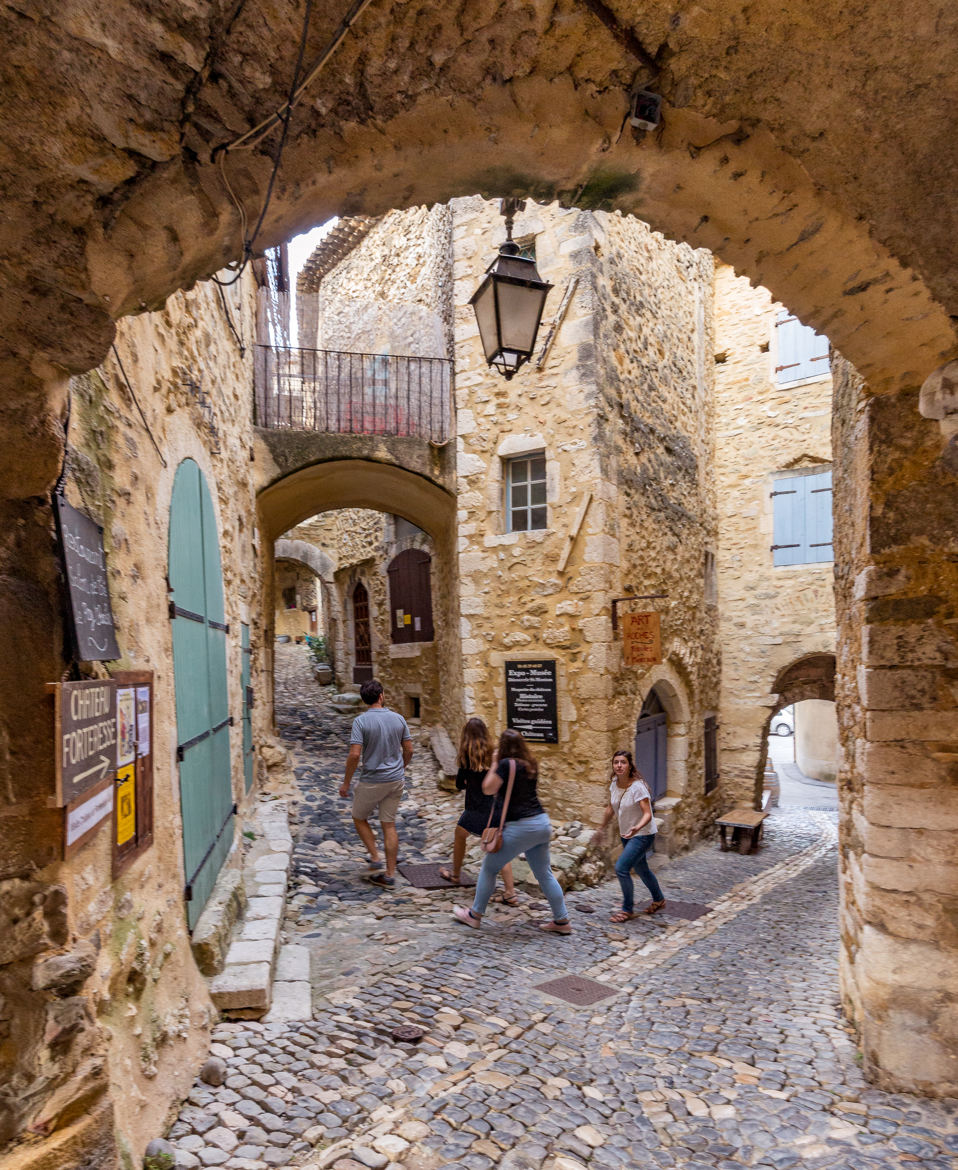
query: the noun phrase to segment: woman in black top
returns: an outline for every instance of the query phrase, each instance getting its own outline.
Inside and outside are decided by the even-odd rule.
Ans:
[[[551,870],[549,855],[551,824],[537,797],[537,764],[520,733],[513,730],[505,730],[482,785],[483,793],[497,797],[492,822],[498,827],[511,773],[514,767],[514,777],[505,815],[502,847],[498,852],[486,854],[479,874],[472,909],[455,905],[453,913],[456,920],[477,929],[494,890],[496,873],[522,852],[552,910],[553,920],[540,925],[541,929],[560,934],[570,934],[571,930],[561,887]]]
[[[462,730],[458,756],[457,789],[465,792],[465,806],[455,829],[452,866],[439,868],[440,877],[456,885],[473,884],[461,881],[461,873],[468,836],[480,837],[488,822],[495,798],[483,793],[482,784],[488,772],[493,753],[491,740],[484,721],[475,717],[468,720]],[[501,869],[505,890],[498,898],[504,903],[513,907],[519,904],[514,885],[511,866],[507,864]]]

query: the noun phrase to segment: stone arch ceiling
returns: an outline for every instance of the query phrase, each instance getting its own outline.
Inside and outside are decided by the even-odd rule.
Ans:
[[[711,248],[828,336],[876,388],[920,380],[956,348],[958,245],[951,199],[958,161],[954,46],[958,41],[958,8],[934,0],[847,2],[761,0],[693,5],[610,0],[605,11],[654,55],[666,104],[664,129],[637,142],[625,122],[627,88],[653,78],[580,0],[449,0],[443,3],[374,1],[295,113],[277,191],[257,246],[266,246],[333,213],[367,214],[467,193],[526,194],[636,213],[666,234]],[[282,102],[292,69],[303,8],[251,0],[197,0],[186,7],[153,0],[23,0],[0,7],[4,42],[1,168],[5,183],[0,242],[7,293],[0,304],[0,335],[11,350],[79,371],[99,362],[112,336],[111,318],[160,304],[171,291],[208,275],[241,251],[238,220],[209,152],[259,122]],[[229,179],[252,216],[263,200],[275,134],[258,150],[229,156]],[[318,54],[348,6],[318,2],[306,60]]]

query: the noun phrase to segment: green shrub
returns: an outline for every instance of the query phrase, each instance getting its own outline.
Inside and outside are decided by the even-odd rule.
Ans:
[[[325,663],[333,666],[332,652],[329,640],[326,635],[306,635],[306,641],[314,661],[318,664]]]

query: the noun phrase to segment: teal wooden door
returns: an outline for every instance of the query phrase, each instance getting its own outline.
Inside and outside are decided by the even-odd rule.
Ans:
[[[251,661],[250,630],[248,624],[241,623],[241,681],[243,701],[242,732],[245,792],[249,792],[253,782],[253,766],[254,762],[251,717],[253,702],[253,689],[251,683]]]
[[[202,472],[194,461],[187,459],[177,468],[171,501],[169,539],[169,572],[177,730],[177,756],[179,763],[187,917],[191,931],[196,924],[232,844],[235,808],[232,798],[226,653],[226,631],[219,543],[211,497]]]

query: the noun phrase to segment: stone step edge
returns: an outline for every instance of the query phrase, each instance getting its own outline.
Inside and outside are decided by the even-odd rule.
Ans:
[[[220,1012],[231,1016],[260,1017],[270,1010],[272,999],[272,992],[291,861],[292,838],[289,826],[289,810],[286,800],[260,800],[249,822],[249,830],[253,835],[253,843],[247,854],[242,871],[242,883],[245,896],[245,912],[234,925],[223,968],[210,982],[211,999]]]

